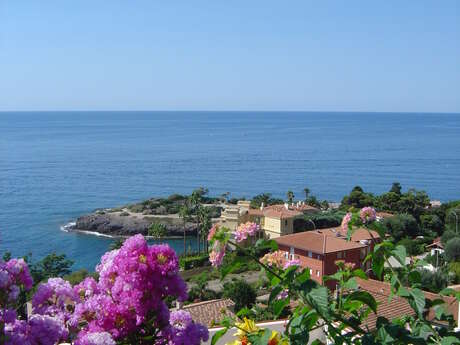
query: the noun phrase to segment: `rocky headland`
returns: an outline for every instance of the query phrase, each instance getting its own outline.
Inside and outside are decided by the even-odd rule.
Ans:
[[[186,201],[186,197],[181,195],[173,195],[167,198],[154,198],[137,203],[116,208],[106,209],[100,209],[86,215],[81,216],[76,220],[75,224],[67,229],[74,231],[83,231],[94,232],[106,235],[117,236],[130,236],[136,234],[148,235],[149,229],[153,223],[159,223],[163,225],[165,229],[165,237],[170,237],[183,236],[184,222],[178,213],[180,208]],[[204,201],[207,203],[203,206],[209,207],[211,219],[220,217],[221,208],[216,200],[212,199]],[[197,227],[195,222],[191,221],[185,223],[185,230],[187,235],[196,235]]]

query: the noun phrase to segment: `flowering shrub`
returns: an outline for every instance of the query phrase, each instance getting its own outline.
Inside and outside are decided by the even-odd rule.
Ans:
[[[333,280],[337,285],[337,290],[333,293],[326,287],[311,279],[309,269],[301,268],[299,260],[286,260],[283,253],[279,251],[274,241],[258,240],[253,247],[243,248],[238,244],[245,235],[235,235],[233,242],[230,230],[217,226],[209,239],[214,246],[217,242],[219,248],[225,248],[228,244],[237,248],[239,254],[231,265],[222,270],[222,277],[236,269],[240,263],[250,259],[256,260],[265,272],[271,285],[271,291],[268,302],[276,317],[280,315],[291,300],[295,301],[296,306],[292,311],[283,334],[257,327],[254,322],[245,316],[251,315],[251,310],[243,309],[237,313],[239,319],[226,318],[220,323],[224,328],[213,336],[212,345],[231,328],[237,328],[236,340],[226,345],[303,345],[309,343],[311,331],[321,327],[326,333],[328,340],[335,344],[361,344],[365,345],[384,344],[460,344],[460,335],[454,331],[453,317],[446,312],[446,303],[442,298],[428,299],[420,289],[421,275],[416,267],[425,263],[421,261],[407,267],[405,262],[406,252],[404,247],[385,240],[381,242],[376,241],[374,234],[378,233],[381,239],[386,239],[381,224],[377,221],[375,209],[367,206],[357,212],[353,211],[346,214],[342,222],[342,228],[350,239],[355,229],[365,227],[373,241],[373,251],[365,258],[363,263],[370,262],[373,276],[381,280],[384,272],[384,263],[389,267],[389,280],[391,284],[391,296],[396,296],[407,301],[413,312],[399,320],[389,320],[378,315],[378,303],[368,291],[358,289],[357,278],[367,279],[365,272],[342,260],[336,261],[338,271],[330,276],[325,276],[324,281]],[[378,316],[375,328],[370,330],[365,325],[366,321],[372,313]],[[449,289],[441,291],[441,296],[454,296],[460,302],[460,293]],[[428,310],[433,311],[435,321],[444,327],[435,326],[427,319]],[[393,257],[403,266],[396,270],[390,265],[389,257]],[[260,259],[255,254],[257,250],[270,248],[270,252]],[[220,265],[218,260],[212,264]],[[316,339],[315,344],[321,343]]]
[[[143,236],[137,235],[128,239],[119,250],[110,251],[103,256],[96,270],[99,274],[99,281],[89,278],[74,287],[60,278],[51,278],[45,283],[40,284],[32,299],[32,315],[26,320],[19,320],[15,310],[19,307],[16,303],[20,291],[30,289],[33,284],[27,266],[24,261],[14,259],[0,265],[0,306],[1,324],[0,343],[10,345],[28,344],[33,345],[53,345],[61,341],[73,341],[77,345],[146,344],[199,344],[208,338],[208,332],[204,326],[194,323],[186,312],[170,313],[164,300],[170,296],[184,301],[187,297],[185,284],[178,274],[178,259],[173,250],[167,245],[148,246]]]

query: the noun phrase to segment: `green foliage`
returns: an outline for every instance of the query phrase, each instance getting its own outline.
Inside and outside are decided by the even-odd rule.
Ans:
[[[405,237],[413,237],[417,236],[421,234],[419,226],[416,220],[412,215],[408,214],[398,214],[396,216],[384,219],[382,223],[386,233],[390,234],[396,241],[398,241]]]
[[[161,223],[155,222],[151,224],[148,230],[148,235],[153,237],[157,239],[159,239],[163,237],[167,234],[167,229],[165,225]]]
[[[401,195],[401,192],[402,188],[399,182],[394,182],[391,187],[390,192],[393,193]]]
[[[44,281],[52,277],[62,277],[71,273],[71,267],[73,264],[72,260],[67,259],[65,254],[57,255],[56,252],[48,255],[41,260],[35,263],[29,263],[29,268],[35,284],[37,284],[42,281]]]
[[[345,212],[340,210],[332,210],[330,211],[316,213],[304,216],[304,219],[307,221],[306,226],[306,230],[321,229],[341,226],[340,225]]]
[[[286,194],[287,201],[288,203],[292,203],[294,200],[295,195],[294,195],[293,191],[289,190]]]
[[[92,277],[96,279],[97,275],[97,273],[93,272],[94,273],[90,273],[85,269],[80,269],[64,276],[63,279],[69,281],[72,285],[76,285],[83,281],[84,279],[88,277]]]
[[[260,208],[262,202],[265,206],[269,205],[278,204],[282,204],[284,201],[282,199],[272,198],[272,195],[269,193],[263,193],[253,197],[250,203],[250,207],[255,208]]]
[[[435,233],[439,234],[442,233],[444,225],[442,221],[437,215],[433,214],[428,214],[424,215],[420,215],[420,222],[423,234]]]
[[[441,240],[442,244],[446,245],[449,240],[456,237],[460,237],[460,235],[456,233],[455,232],[450,230],[446,230],[441,237]]]
[[[454,283],[459,285],[460,281],[460,262],[450,262],[448,266],[450,274],[452,274]]]
[[[112,250],[120,249],[122,246],[125,240],[124,238],[116,238],[115,241],[114,241],[110,244],[109,249]]]
[[[361,208],[367,206],[374,206],[374,196],[370,193],[365,193],[360,186],[355,186],[349,195],[344,196],[341,203],[341,208],[348,211],[351,207],[356,208]]]
[[[401,239],[398,243],[399,245],[403,245],[406,249],[407,253],[412,256],[419,255],[423,253],[424,251],[424,245],[415,240],[406,237],[406,238]]]
[[[185,256],[181,256],[179,259],[179,264],[182,269],[187,270],[194,268],[206,266],[210,265],[209,264],[209,256],[206,252],[201,254],[189,255]]]
[[[195,284],[190,290],[188,295],[188,299],[190,302],[201,301],[205,301],[220,298],[222,295],[212,290],[209,290],[207,286],[210,279],[208,272],[204,272],[192,278],[190,281]]]
[[[244,307],[251,308],[255,304],[257,295],[254,288],[244,280],[237,280],[233,282],[229,282],[224,284],[224,292],[223,296],[232,300],[235,304],[235,310],[238,311]]]
[[[421,286],[423,290],[432,291],[430,292],[438,293],[449,285],[449,278],[447,274],[439,268],[439,270],[432,272],[428,270],[420,270],[421,278]]]
[[[452,262],[456,262],[460,261],[460,238],[458,237],[454,237],[447,242],[445,248],[445,256],[448,261]]]

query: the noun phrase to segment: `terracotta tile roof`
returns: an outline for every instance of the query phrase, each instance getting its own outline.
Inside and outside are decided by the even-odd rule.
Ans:
[[[437,247],[442,248],[440,249],[444,249],[444,245],[442,244],[441,239],[442,238],[438,237],[433,240],[432,244],[426,246],[426,248]]]
[[[319,211],[318,209],[310,205],[297,203],[298,204],[281,204],[271,205],[267,206],[262,209],[249,209],[248,214],[255,216],[263,216],[283,219],[290,218],[303,215],[307,211]]]
[[[211,327],[217,324],[221,321],[224,316],[235,316],[232,310],[235,303],[229,299],[218,299],[214,300],[185,305],[182,309],[188,311],[191,315],[193,320],[206,326]]]
[[[275,239],[278,244],[312,252],[322,254],[348,250],[352,249],[365,247],[365,245],[350,241],[346,241],[345,239],[326,235],[317,231],[307,231],[305,232],[282,236]]]
[[[378,303],[378,309],[377,307],[378,315],[371,312],[365,322],[365,323],[371,330],[375,328],[377,317],[382,316],[390,320],[391,320],[408,315],[413,315],[414,312],[405,299],[394,296],[390,302],[389,299],[391,288],[389,283],[379,281],[370,279],[366,280],[357,278],[359,288],[368,292],[375,298]],[[453,315],[455,320],[458,322],[458,303],[454,297],[441,297],[440,295],[424,291],[425,297],[428,299],[433,300],[439,298],[443,298],[446,302],[447,310]],[[434,319],[434,310],[429,310],[428,319],[430,320]]]
[[[372,236],[375,239],[380,239],[380,238],[379,234],[375,231],[371,231],[370,230],[371,234],[369,234],[369,230],[362,228],[357,228],[353,233],[351,239],[351,241],[358,242],[364,240],[372,240]],[[347,237],[347,232],[344,231],[339,227],[335,228],[333,228],[321,229],[317,231],[323,233],[328,236],[332,236],[344,238],[346,239]]]

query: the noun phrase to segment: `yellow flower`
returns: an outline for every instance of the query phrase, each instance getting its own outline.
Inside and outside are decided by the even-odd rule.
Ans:
[[[288,341],[284,340],[281,340],[280,334],[276,331],[272,331],[272,333],[268,343],[268,345],[289,345]]]
[[[248,319],[245,317],[241,323],[235,323],[238,329],[237,334],[236,332],[235,336],[241,337],[248,333],[253,333],[259,331],[259,328],[254,324],[256,323],[252,320]]]

